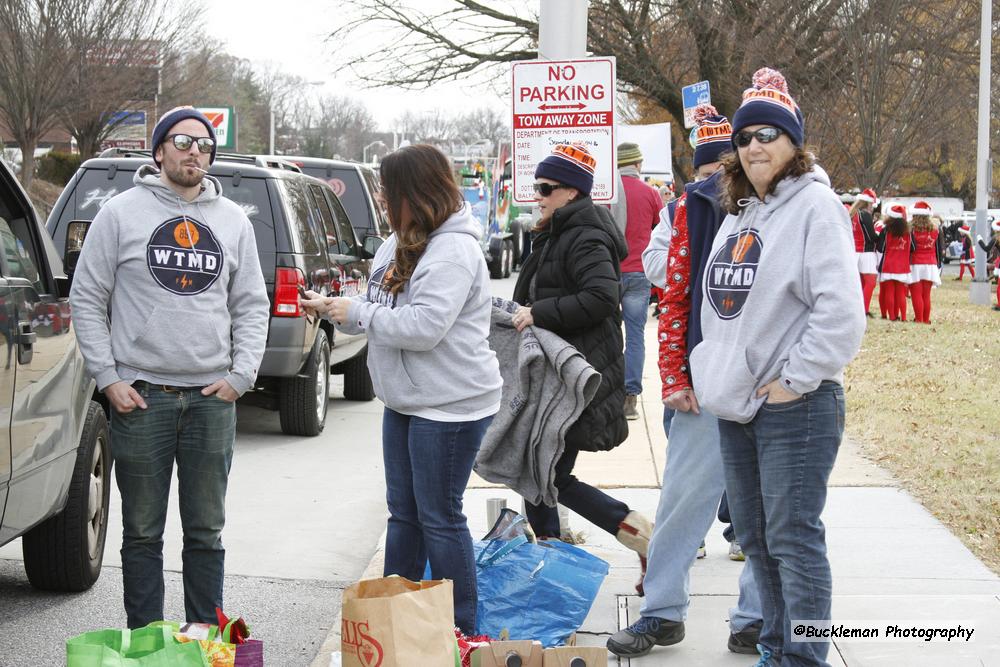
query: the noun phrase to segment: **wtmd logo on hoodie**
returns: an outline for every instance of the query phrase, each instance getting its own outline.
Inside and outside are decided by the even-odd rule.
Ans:
[[[762,251],[762,242],[759,234],[754,228],[740,231],[727,237],[724,245],[712,258],[706,273],[706,290],[708,299],[719,318],[726,320],[733,319],[739,316],[747,299],[755,278]]]
[[[223,255],[220,244],[210,229],[205,225],[187,216],[182,216],[165,221],[154,231],[147,246],[147,265],[156,282],[165,289],[177,295],[194,295],[204,292],[219,278],[223,263]]]

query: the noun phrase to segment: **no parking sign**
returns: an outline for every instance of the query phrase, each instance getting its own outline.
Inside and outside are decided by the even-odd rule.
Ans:
[[[597,160],[592,197],[595,202],[610,202],[615,200],[615,103],[616,65],[613,56],[563,61],[523,61],[512,64],[513,192],[514,200],[521,203],[533,202],[534,171],[538,163],[550,154],[556,144],[583,143]]]

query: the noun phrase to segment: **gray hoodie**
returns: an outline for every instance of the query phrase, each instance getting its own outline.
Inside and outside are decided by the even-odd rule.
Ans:
[[[428,244],[409,281],[395,296],[383,288],[384,279],[395,267],[396,235],[391,236],[377,251],[367,293],[354,299],[346,323],[338,327],[348,333],[368,332],[368,365],[376,394],[391,410],[438,421],[473,421],[496,414],[499,408],[502,383],[496,356],[488,344],[492,306],[488,270],[479,243],[481,229],[467,203],[429,236]]]
[[[202,181],[204,189],[193,202],[186,202],[163,182],[154,168],[147,165],[136,171],[133,188],[111,199],[101,208],[89,229],[74,277],[70,298],[78,341],[88,368],[102,390],[113,382],[138,380],[177,386],[205,386],[224,378],[240,395],[252,387],[265,349],[269,316],[269,301],[260,267],[252,225],[240,206],[223,197],[220,181],[207,175]]]
[[[701,319],[704,339],[690,354],[693,382],[699,403],[720,418],[741,423],[751,421],[766,398],[756,396],[756,390],[778,378],[786,389],[799,395],[814,391],[823,380],[843,382],[843,370],[859,350],[865,327],[850,221],[843,205],[830,188],[826,174],[818,167],[799,178],[783,180],[764,203],[753,197],[738,216],[728,215],[716,236],[704,277]]]

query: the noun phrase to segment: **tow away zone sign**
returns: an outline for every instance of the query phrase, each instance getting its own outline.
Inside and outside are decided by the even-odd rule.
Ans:
[[[562,143],[583,143],[598,161],[592,193],[593,201],[610,202],[616,198],[614,174],[615,158],[614,108],[616,83],[615,58],[603,57],[565,61],[521,61],[512,64],[513,160],[514,199],[518,202],[533,202],[534,171],[538,163],[550,154],[553,146]]]

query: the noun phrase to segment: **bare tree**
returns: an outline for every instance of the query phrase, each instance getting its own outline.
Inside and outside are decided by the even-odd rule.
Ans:
[[[64,50],[69,38],[67,17],[76,18],[80,11],[80,4],[71,0],[4,0],[0,5],[0,112],[22,153],[21,180],[27,190],[33,180],[35,167],[34,152],[41,137],[58,126],[60,106],[65,98],[65,89],[69,74],[65,61]]]
[[[346,96],[328,95],[316,102],[303,104],[294,117],[294,123],[297,127],[296,132],[302,139],[298,152],[308,156],[354,160],[363,160],[363,149],[375,133],[375,122],[370,110],[363,104]]]
[[[902,77],[910,62],[910,76],[943,71],[924,63],[920,72],[913,71],[914,58],[931,45],[943,51],[956,50],[948,37],[968,28],[969,22],[947,23],[946,16],[967,16],[960,12],[934,11],[938,3],[950,9],[971,4],[966,1],[911,0],[903,3],[862,0],[813,0],[807,3],[774,0],[592,0],[588,16],[588,42],[593,53],[616,56],[619,90],[631,97],[638,109],[664,110],[677,127],[683,119],[682,86],[704,79],[711,82],[713,103],[726,115],[734,113],[754,71],[764,65],[782,70],[808,118],[807,140],[833,147],[845,125],[815,121],[824,115],[842,112],[853,80],[863,87],[854,72],[866,53],[850,51],[885,34],[883,57],[893,63],[885,76]],[[341,54],[341,58],[363,79],[371,84],[422,87],[441,80],[455,79],[537,55],[538,18],[519,4],[454,0],[448,8],[435,12],[401,6],[396,0],[347,0],[352,10],[333,38],[358,30],[384,30],[386,41],[378,44],[373,58],[369,42],[365,54]],[[690,158],[685,141],[674,141],[674,171],[683,179],[690,171]],[[894,26],[887,21],[893,14],[883,6],[890,4],[901,11]],[[903,96],[896,101],[904,104],[913,97]],[[913,22],[920,22],[919,29],[910,32]],[[900,166],[886,163],[890,171]],[[929,59],[939,65],[943,58]]]
[[[172,3],[146,2],[138,3],[131,0],[88,0],[79,21],[71,26],[67,57],[72,73],[63,112],[64,124],[77,141],[81,155],[88,156],[99,150],[101,143],[126,119],[119,113],[128,109],[130,104],[140,101],[151,103],[156,100],[159,90],[159,76],[164,58],[164,50],[182,43],[201,7],[196,0]]]
[[[455,118],[441,109],[429,110],[431,111],[418,112],[406,111],[397,118],[394,124],[403,134],[405,138],[413,142],[421,142],[437,144],[443,144],[455,138]]]
[[[478,141],[489,141],[489,150],[495,153],[501,143],[509,142],[511,137],[511,129],[507,117],[493,107],[482,107],[457,117],[456,124],[456,136],[466,143],[474,143]]]

